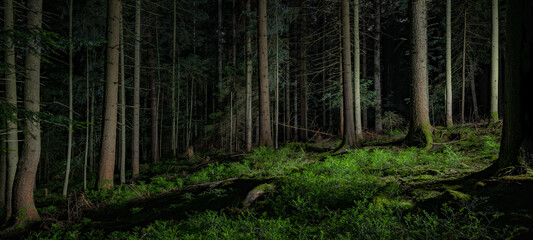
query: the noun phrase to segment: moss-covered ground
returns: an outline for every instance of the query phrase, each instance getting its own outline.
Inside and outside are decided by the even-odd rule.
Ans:
[[[397,143],[405,134],[399,130],[382,135],[367,135],[366,147],[332,155],[329,150],[334,148],[340,141],[324,140],[307,143],[288,144],[277,150],[259,148],[250,154],[229,156],[219,155],[198,156],[194,159],[168,159],[143,170],[142,178],[109,191],[89,191],[76,193],[67,201],[37,193],[38,206],[44,221],[31,232],[21,237],[32,239],[532,239],[533,219],[533,172],[515,176],[501,176],[477,179],[468,176],[489,166],[497,157],[499,149],[499,128],[471,125],[448,129],[435,129],[433,147],[428,150],[405,147]]]

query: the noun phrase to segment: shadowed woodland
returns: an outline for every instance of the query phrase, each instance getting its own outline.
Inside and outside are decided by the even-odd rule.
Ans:
[[[3,0],[0,39],[0,202],[0,239],[529,239],[533,238],[533,109],[529,95],[533,90],[533,3],[528,0],[398,0],[86,0]]]

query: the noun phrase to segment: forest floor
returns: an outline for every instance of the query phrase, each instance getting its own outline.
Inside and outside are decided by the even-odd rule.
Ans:
[[[22,238],[33,239],[511,239],[532,239],[533,219],[533,171],[521,175],[474,179],[467,176],[488,167],[498,155],[500,130],[485,126],[471,125],[446,130],[436,129],[434,134],[436,142],[430,150],[406,147],[395,143],[403,137],[404,133],[396,131],[383,135],[368,135],[367,147],[331,155],[331,150],[340,142],[328,140],[319,140],[312,143],[291,143],[278,150],[259,148],[247,155],[199,154],[192,159],[169,159],[143,169],[142,178],[127,185],[118,186],[111,191],[88,191],[75,194],[67,201],[51,197],[37,196],[38,204],[44,222]]]

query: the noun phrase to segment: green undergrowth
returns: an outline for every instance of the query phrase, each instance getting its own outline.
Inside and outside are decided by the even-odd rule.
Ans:
[[[467,193],[459,186],[448,186],[441,183],[480,169],[488,165],[499,148],[497,135],[466,128],[458,128],[450,131],[459,133],[458,138],[454,140],[437,137],[437,144],[430,150],[392,146],[368,148],[351,150],[344,154],[332,156],[324,153],[306,152],[308,144],[290,144],[278,150],[259,148],[236,161],[213,162],[191,171],[185,165],[173,160],[164,161],[152,169],[152,176],[136,184],[115,187],[112,191],[90,191],[85,193],[89,202],[101,202],[121,208],[125,208],[123,216],[134,217],[149,212],[148,205],[151,201],[168,201],[182,212],[182,217],[172,216],[141,224],[125,225],[126,229],[114,231],[92,227],[102,220],[86,218],[70,226],[57,224],[49,231],[36,232],[29,238],[34,239],[500,239],[513,238],[525,230],[519,223],[509,227],[501,219],[504,214],[491,207],[479,196]],[[253,189],[262,193],[254,202],[242,206],[246,193]],[[197,208],[198,204],[210,199],[219,204],[227,204],[215,210],[208,208]],[[218,181],[229,183],[197,190],[195,186]],[[268,186],[268,191],[259,191],[262,186]],[[228,199],[228,194],[242,194]],[[168,212],[172,207],[157,209]],[[139,199],[145,199],[137,205],[133,202]],[[247,184],[236,184],[237,179]],[[437,206],[429,209],[428,204]],[[42,208],[43,211],[56,210]],[[161,214],[168,216],[173,213]]]

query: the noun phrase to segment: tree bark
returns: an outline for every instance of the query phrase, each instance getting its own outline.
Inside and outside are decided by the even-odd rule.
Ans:
[[[1,151],[3,152],[0,152],[0,209],[4,209],[6,205],[6,193],[7,173],[7,154],[5,151]],[[5,136],[0,136],[0,148],[2,149],[6,149],[7,145]]]
[[[374,90],[376,94],[375,113],[375,128],[376,132],[381,132],[383,128],[382,127],[382,104],[381,73],[381,57],[380,53],[381,49],[381,0],[375,0],[375,29],[374,36],[375,40],[374,45]]]
[[[133,114],[133,122],[132,155],[132,177],[135,178],[139,176],[139,163],[140,153],[139,149],[140,145],[140,77],[141,71],[140,67],[141,61],[140,57],[141,37],[141,0],[136,0],[135,9],[136,10],[135,17],[135,32],[134,55],[134,81]]]
[[[500,170],[510,166],[521,166],[528,165],[531,169],[533,162],[533,125],[531,119],[533,112],[530,102],[533,85],[531,81],[533,77],[533,38],[533,32],[528,30],[533,19],[533,6],[529,0],[506,0],[507,12],[505,69],[504,94],[503,129],[501,146],[499,159],[494,163],[493,168]]]
[[[126,98],[125,75],[125,58],[124,39],[124,35],[123,16],[121,13],[120,34],[120,82],[121,80],[120,89],[120,123],[121,121],[120,128],[121,128],[120,133],[121,133],[120,140],[121,145],[120,148],[120,183],[125,185],[126,179],[126,171],[125,167],[126,159]]]
[[[467,20],[467,13],[466,4],[465,2],[464,18],[463,39],[463,46],[462,67],[462,92],[461,113],[461,124],[465,124],[465,105],[466,99],[465,101],[466,95],[466,39],[467,23],[466,18]]]
[[[354,15],[354,95],[355,127],[355,137],[358,144],[363,140],[362,130],[361,109],[360,79],[360,47],[359,12],[359,0],[353,0],[354,5],[353,9]]]
[[[276,32],[276,48],[275,46],[276,52],[276,65],[275,77],[276,81],[275,88],[275,112],[274,125],[275,129],[274,134],[274,146],[277,150],[278,146],[279,136],[279,77],[280,73],[279,68],[279,29],[278,8],[278,1],[276,0],[275,18]]]
[[[157,106],[158,108],[157,101],[157,78],[155,72],[155,60],[154,51],[153,47],[149,47],[147,55],[147,66],[149,67],[150,89],[150,99],[151,121],[151,159],[154,163],[159,160],[158,141],[159,137],[158,136],[158,111]],[[152,40],[152,33],[149,33],[147,40],[150,44]]]
[[[305,6],[305,1],[301,1],[301,16],[299,30],[300,37],[299,42],[300,42],[299,55],[299,98],[300,102],[299,105],[300,115],[299,124],[300,128],[299,135],[300,141],[306,141],[308,137],[308,128],[307,124],[308,120],[308,104],[307,87],[308,87],[306,74],[307,70],[307,45],[306,40],[308,32],[307,29],[307,16],[305,12],[306,4]]]
[[[498,4],[498,0],[492,0],[492,30],[491,55],[491,91],[490,114],[490,122],[495,123],[499,121],[498,110],[498,89],[499,67],[499,31]]]
[[[247,29],[246,34],[246,118],[246,148],[247,152],[252,152],[252,81],[253,73],[252,50],[252,37],[249,31]],[[251,11],[251,0],[246,0],[246,9],[248,12]]]
[[[352,77],[351,73],[352,69],[351,60],[351,45],[350,22],[350,11],[349,0],[342,0],[342,41],[343,71],[343,90],[344,112],[344,121],[345,129],[344,138],[348,146],[353,147],[357,147],[357,140],[355,135],[354,120],[353,100]]]
[[[105,99],[104,121],[103,130],[101,151],[99,172],[98,181],[99,188],[106,189],[110,189],[113,185],[113,180],[115,160],[116,146],[117,119],[118,107],[118,92],[119,70],[119,57],[120,35],[120,22],[121,0],[108,0],[107,25],[106,67],[105,74]]]
[[[177,131],[178,126],[177,126],[176,95],[176,55],[177,33],[177,28],[176,24],[177,20],[177,0],[173,0],[173,28],[172,51],[172,57],[171,84],[171,103],[172,119],[171,148],[174,158],[177,154],[177,145],[178,141],[177,140],[178,136]]]
[[[67,157],[65,177],[64,181],[63,190],[62,194],[65,199],[67,196],[71,165],[72,149],[73,119],[73,96],[72,92],[73,78],[73,47],[74,49],[73,42],[72,28],[73,8],[73,0],[69,0],[69,119],[68,134],[67,153]]]
[[[411,0],[409,5],[410,9],[410,24],[411,30],[410,34],[411,62],[411,71],[412,77],[410,87],[410,116],[409,131],[405,141],[410,145],[423,146],[430,149],[432,142],[432,132],[429,117],[428,81],[428,73],[427,66],[428,62],[427,51],[427,4],[426,0]]]
[[[260,130],[259,145],[264,146],[272,146],[273,142],[271,132],[270,109],[269,87],[268,76],[268,50],[267,27],[267,7],[266,0],[258,0],[258,37],[259,67],[259,86],[260,112],[259,116],[260,120],[259,125]]]
[[[6,67],[5,71],[6,101],[16,109],[17,109],[17,96],[16,73],[15,46],[13,39],[14,19],[14,11],[13,0],[4,0],[4,30],[9,34],[5,41],[6,48],[4,53]],[[9,218],[12,212],[13,186],[19,159],[18,136],[17,130],[18,132],[17,122],[13,120],[17,119],[17,113],[13,112],[12,120],[7,120],[7,139],[6,137],[7,144],[6,181],[5,192],[6,196],[6,217]]]
[[[449,128],[453,126],[453,103],[452,82],[452,52],[451,43],[452,39],[451,20],[451,0],[447,0],[446,7],[446,66],[446,126]]]
[[[40,217],[34,203],[34,190],[35,180],[41,152],[41,132],[40,119],[37,117],[29,117],[24,120],[24,145],[22,153],[15,178],[13,190],[13,222],[16,227],[25,227],[34,222],[40,221]],[[24,81],[24,107],[26,111],[34,114],[38,114],[40,110],[40,64],[41,60],[40,35],[40,30],[42,27],[42,0],[29,0],[27,3],[27,25],[34,36],[29,42],[29,50],[25,61],[26,77]]]
[[[90,146],[90,126],[92,126],[92,124],[90,124],[90,86],[89,82],[90,78],[89,59],[89,50],[87,46],[86,49],[86,122],[85,126],[86,130],[85,149],[84,161],[83,172],[83,187],[84,191],[87,190],[87,172],[89,156]]]

